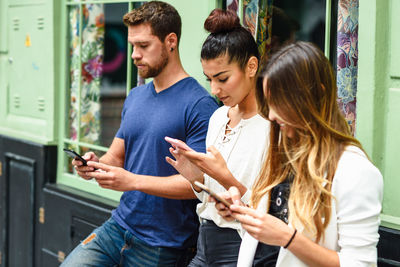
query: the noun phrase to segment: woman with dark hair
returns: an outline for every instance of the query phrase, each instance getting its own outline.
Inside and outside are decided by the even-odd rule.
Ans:
[[[383,190],[383,181],[380,172],[369,160],[359,141],[351,136],[348,125],[337,105],[337,89],[334,75],[330,62],[316,46],[306,42],[297,42],[281,49],[271,57],[266,66],[266,70],[259,76],[264,86],[256,94],[260,114],[271,121],[270,145],[258,179],[253,188],[250,203],[251,207],[246,207],[240,200],[241,194],[238,188],[232,187],[223,195],[234,203],[229,209],[217,204],[220,215],[227,220],[238,220],[247,232],[244,236],[240,250],[238,266],[252,266],[254,255],[258,242],[267,248],[281,246],[276,266],[376,266],[379,219]]]
[[[257,107],[255,95],[256,79],[259,55],[257,46],[254,39],[250,33],[240,25],[239,19],[234,12],[214,9],[204,23],[205,29],[210,32],[202,47],[201,54],[201,62],[204,73],[211,86],[211,91],[225,105],[216,110],[210,119],[206,142],[208,149],[208,154],[171,148],[170,150],[175,159],[167,158],[167,161],[192,183],[195,194],[201,202],[196,208],[201,222],[197,247],[197,254],[189,266],[236,266],[241,239],[240,235],[241,231],[240,223],[233,221],[229,222],[222,219],[218,214],[213,203],[208,202],[208,195],[194,185],[194,181],[199,181],[215,192],[222,192],[235,185],[239,190],[241,199],[244,203],[248,203],[251,188],[260,169],[261,164],[267,145],[267,138],[269,131],[269,122],[257,114]]]

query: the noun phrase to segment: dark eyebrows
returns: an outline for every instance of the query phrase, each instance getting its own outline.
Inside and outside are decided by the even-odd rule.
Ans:
[[[147,45],[151,42],[147,41],[139,41],[133,42],[128,39],[128,41],[131,45],[136,46]]]
[[[133,44],[138,45],[146,45],[150,42],[146,41],[138,41],[140,42],[136,42]]]
[[[229,71],[222,71],[212,76],[213,78],[218,77],[218,76],[227,72]],[[208,77],[204,72],[202,73],[207,77]]]

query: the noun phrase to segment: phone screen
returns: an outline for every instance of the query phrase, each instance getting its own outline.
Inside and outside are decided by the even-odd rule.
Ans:
[[[80,155],[76,152],[72,150],[64,148],[63,151],[66,153],[72,158],[77,159],[75,160],[80,160],[83,164],[83,166],[86,166],[87,165],[87,161],[84,159],[83,159],[81,155]]]
[[[195,181],[194,184],[200,188],[205,192],[214,198],[219,202],[223,203],[225,206],[229,208],[231,204],[225,199],[219,196],[203,184],[197,181]]]

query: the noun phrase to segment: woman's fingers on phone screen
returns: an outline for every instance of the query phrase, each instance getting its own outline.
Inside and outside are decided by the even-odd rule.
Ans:
[[[241,199],[241,195],[239,189],[237,187],[233,186],[231,187],[230,187],[228,191],[230,196],[231,200],[232,203],[238,205],[242,205]]]
[[[235,219],[232,216],[232,214],[231,210],[227,206],[220,202],[217,202],[215,205],[215,206],[217,210],[219,215],[225,219],[227,221],[232,221]]]

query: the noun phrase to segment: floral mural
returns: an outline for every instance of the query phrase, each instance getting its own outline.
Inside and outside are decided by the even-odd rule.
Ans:
[[[250,31],[255,38],[256,38],[256,31],[258,23],[258,17],[259,9],[258,4],[259,0],[244,0],[243,3],[243,23],[246,28]]]
[[[270,49],[271,41],[271,30],[272,22],[271,24],[272,12],[272,0],[243,0],[243,23],[245,27],[249,30],[256,39],[260,54],[262,58],[266,58]]]
[[[356,119],[356,105],[357,83],[358,57],[358,12],[359,4],[358,0],[339,0],[338,16],[337,39],[337,74],[338,96],[338,103],[341,109],[344,114],[353,134],[355,133]]]
[[[79,6],[73,7],[69,11],[70,30],[69,34],[70,58],[70,95],[71,99],[70,103],[69,122],[69,138],[92,144],[99,144],[100,122],[100,87],[102,72],[104,49],[104,9],[103,4],[87,4],[82,6],[83,15],[82,18],[82,33],[80,33],[80,11]],[[82,43],[79,45],[79,36],[82,35]],[[78,126],[80,131],[80,136],[78,139]],[[79,97],[79,86],[81,91]],[[80,118],[77,117],[80,113]]]
[[[259,0],[259,10],[258,19],[257,42],[261,58],[266,58],[271,47],[271,43],[272,21],[272,0]]]

